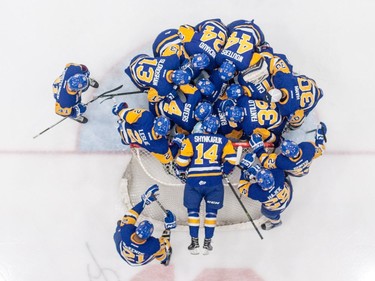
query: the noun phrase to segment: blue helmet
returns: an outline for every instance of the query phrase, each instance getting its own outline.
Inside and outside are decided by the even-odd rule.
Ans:
[[[244,112],[242,107],[234,106],[230,106],[225,109],[225,115],[227,119],[228,120],[232,122],[238,123],[242,121],[244,117]]]
[[[215,134],[217,131],[220,125],[220,123],[218,117],[214,116],[215,115],[210,115],[204,119],[202,123],[202,127],[203,131],[208,132],[206,133],[211,133]]]
[[[215,86],[214,85],[210,80],[203,78],[196,83],[196,86],[201,93],[205,96],[212,96],[215,90]]]
[[[232,61],[227,60],[223,62],[218,69],[220,76],[220,78],[224,81],[228,81],[235,76],[234,75],[234,74],[236,70],[236,67]]]
[[[147,239],[152,235],[154,228],[153,224],[150,222],[146,220],[144,220],[138,225],[135,231],[136,235],[141,239]]]
[[[67,81],[68,87],[73,91],[79,91],[87,88],[89,84],[89,81],[86,75],[82,74],[75,74],[74,76],[70,77]]]
[[[265,169],[261,169],[256,175],[256,178],[258,183],[261,187],[263,190],[267,190],[273,187],[275,183],[274,177],[270,171]]]
[[[298,156],[299,152],[299,148],[298,144],[290,140],[284,140],[281,145],[281,152],[284,156],[294,158]]]
[[[162,136],[166,136],[170,128],[170,119],[164,116],[158,116],[160,117],[156,117],[154,121],[154,125],[153,127],[156,134]]]
[[[121,110],[128,108],[128,104],[125,102],[121,102],[121,103],[114,105],[112,109],[112,113],[115,115],[118,115]]]
[[[195,118],[199,121],[201,121],[203,120],[212,113],[212,105],[208,102],[200,102],[196,107],[194,113]]]
[[[242,96],[244,91],[243,90],[242,86],[238,84],[233,84],[229,86],[226,91],[228,99],[236,99]]]

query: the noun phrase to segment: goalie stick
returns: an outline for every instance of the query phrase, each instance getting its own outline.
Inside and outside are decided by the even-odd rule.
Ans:
[[[105,92],[100,95],[95,97],[91,100],[84,105],[87,105],[93,102],[104,95],[118,90],[122,88],[124,86],[122,85],[119,86],[111,90]],[[70,116],[66,116],[54,124],[42,131],[38,134],[33,137],[33,139],[34,139],[41,135],[52,128],[59,124],[68,118]]]
[[[249,220],[252,224],[258,234],[261,239],[263,239],[263,237],[260,232],[256,225],[255,224],[251,216],[248,212],[247,210],[236,191],[229,179],[226,175],[223,175],[224,178],[234,194],[237,200],[240,204],[242,208],[246,214]]]

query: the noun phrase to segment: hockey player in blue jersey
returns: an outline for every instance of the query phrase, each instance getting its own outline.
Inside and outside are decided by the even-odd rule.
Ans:
[[[136,144],[147,150],[163,164],[171,163],[178,150],[178,146],[174,145],[170,146],[167,138],[166,137],[170,128],[170,120],[166,117],[155,117],[151,112],[144,109],[135,109],[129,108],[127,104],[123,102],[113,107],[112,112],[115,115],[119,118],[118,123],[118,131],[121,137],[121,140],[124,145]]]
[[[323,91],[319,88],[314,80],[304,75],[291,76],[283,77],[276,77],[272,78],[274,87],[280,91],[282,95],[278,95],[280,99],[277,103],[280,114],[287,118],[289,129],[293,130],[299,128],[303,123],[308,114],[315,108],[319,101],[323,96]]]
[[[237,20],[227,25],[229,36],[226,43],[221,51],[217,54],[216,58],[216,62],[221,65],[229,63],[233,63],[236,71],[244,71],[250,67],[258,62],[260,58],[258,51],[258,47],[265,43],[265,39],[264,35],[259,26],[255,24],[253,20],[250,21],[246,20]]]
[[[176,165],[176,174],[183,178],[186,176],[186,183],[184,193],[184,205],[187,209],[188,213],[188,222],[191,239],[191,243],[188,248],[191,254],[199,254],[198,250],[199,246],[199,231],[200,221],[199,214],[201,202],[204,198],[206,205],[204,226],[205,230],[205,237],[203,247],[204,251],[203,254],[208,254],[212,249],[211,240],[214,234],[216,223],[217,211],[222,208],[224,197],[224,187],[222,181],[222,177],[223,173],[228,173],[232,170],[236,160],[236,153],[231,141],[221,135],[216,134],[219,126],[219,121],[217,117],[213,116],[208,116],[202,123],[203,133],[195,133],[188,136],[182,141],[182,145],[180,152],[175,161]]]
[[[151,236],[154,229],[153,225],[149,220],[144,220],[136,226],[137,220],[145,207],[155,201],[156,192],[160,189],[156,184],[147,189],[147,190],[141,197],[141,201],[137,204],[124,215],[122,219],[117,222],[116,230],[113,236],[117,251],[123,260],[131,266],[141,266],[146,264],[155,259],[159,260],[164,265],[169,265],[172,249],[170,242],[170,230],[176,227],[176,220],[175,216],[171,211],[167,210],[167,214],[164,225],[165,229],[161,237],[157,238]]]
[[[206,69],[210,62],[209,56],[204,53],[194,54],[188,54],[182,41],[180,37],[177,29],[167,29],[159,34],[155,40],[152,46],[153,52],[155,58],[160,57],[166,57],[176,55],[179,57],[180,69],[186,71],[191,77],[192,80],[199,75],[202,69]]]
[[[327,128],[325,124],[321,121],[316,131],[315,142],[304,141],[298,144],[290,140],[285,140],[281,143],[280,150],[281,150],[280,154],[273,153],[269,154],[264,150],[264,144],[260,135],[254,134],[251,137],[249,142],[251,147],[263,166],[268,169],[280,169],[292,176],[301,177],[308,174],[312,161],[322,155],[325,147]]]
[[[285,122],[277,109],[276,104],[258,100],[253,100],[246,96],[242,96],[237,99],[237,105],[227,108],[225,112],[228,120],[234,123],[233,128],[237,123],[241,123],[244,134],[249,138],[254,133],[260,134],[265,142],[278,144]]]
[[[145,54],[141,54],[134,57],[131,61],[129,66],[125,69],[125,73],[129,76],[133,83],[141,90],[148,91],[147,98],[149,102],[156,102],[162,99],[167,98],[171,100],[177,95],[176,91],[179,85],[189,84],[192,76],[186,71],[180,69],[180,60],[178,56],[174,55],[154,58]]]
[[[201,105],[202,95],[200,91],[194,86],[190,84],[185,85],[181,85],[179,89],[180,93],[173,100],[165,99],[155,103],[149,103],[149,107],[151,112],[156,116],[165,116],[169,118],[176,125],[175,130],[178,133],[189,134],[192,130],[197,122],[211,114],[212,108],[210,105],[208,106]]]
[[[56,101],[55,106],[55,113],[62,116],[70,118],[80,123],[87,123],[88,119],[82,115],[86,110],[86,105],[81,102],[81,96],[83,92],[87,91],[89,87],[98,88],[99,86],[98,82],[91,78],[90,77],[90,72],[86,66],[82,64],[68,63],[65,67],[63,73],[53,82],[53,94]]]
[[[288,206],[292,200],[293,190],[291,182],[286,176],[283,170],[279,169],[268,170],[263,168],[258,164],[254,166],[252,164],[254,161],[254,156],[248,153],[239,165],[244,169],[242,171],[238,188],[240,193],[254,200],[261,202],[261,212],[264,217],[259,219],[264,222],[260,225],[263,230],[269,230],[277,226],[280,226],[282,222],[280,215]]]
[[[207,55],[209,59],[209,64],[203,69],[210,71],[218,67],[217,66],[215,59],[218,52],[223,48],[225,43],[227,39],[228,33],[227,29],[220,19],[210,19],[201,22],[194,27],[190,25],[186,24],[180,26],[178,32],[182,41],[184,45],[185,49],[190,56],[197,54],[203,54]]]

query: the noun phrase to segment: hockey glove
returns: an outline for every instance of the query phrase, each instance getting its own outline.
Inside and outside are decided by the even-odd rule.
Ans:
[[[164,225],[165,229],[169,230],[172,229],[176,228],[176,216],[169,210],[167,210],[167,215],[165,219],[164,220]]]
[[[210,60],[208,56],[207,55],[203,53],[198,53],[200,54],[195,54],[193,55],[191,60],[193,67],[199,70],[201,70],[205,68],[210,64]]]
[[[160,191],[158,185],[155,184],[150,187],[149,187],[145,193],[141,195],[141,198],[143,202],[143,207],[152,203],[152,202],[156,200],[156,192]]]
[[[243,158],[239,164],[242,169],[243,170],[247,170],[251,167],[254,162],[255,158],[255,154],[249,153],[247,153],[244,158]]]
[[[171,142],[172,144],[176,144],[180,149],[182,145],[182,141],[185,139],[185,135],[183,134],[178,134],[174,136]]]
[[[261,135],[257,134],[252,134],[250,138],[249,143],[251,147],[252,148],[254,153],[257,153],[260,149],[264,148],[264,144]]]
[[[81,103],[78,104],[72,107],[72,110],[73,108],[71,116],[72,118],[76,118],[81,115],[85,112],[87,108],[86,105],[85,105]]]
[[[250,180],[255,179],[257,174],[262,168],[258,163],[257,165],[253,166],[252,166],[248,169],[245,171],[243,172],[245,173],[247,178]]]
[[[179,85],[184,85],[189,83],[192,77],[191,76],[187,71],[181,70],[174,70],[172,73],[171,78],[174,84]]]
[[[326,134],[327,132],[327,128],[325,124],[326,123],[321,122],[320,123],[317,128],[315,139],[315,144],[318,146],[322,145],[326,142],[327,142]]]

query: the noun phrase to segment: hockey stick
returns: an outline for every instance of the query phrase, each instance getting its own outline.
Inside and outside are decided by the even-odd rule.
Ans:
[[[68,118],[70,116],[66,116],[54,124],[44,130],[38,134],[33,137],[33,139],[34,139],[41,135],[52,128],[59,124]],[[100,95],[95,97],[91,100],[84,105],[87,105],[93,102],[104,95],[108,93],[110,93],[120,89],[124,86],[122,85],[119,86],[113,89],[103,93]]]
[[[131,92],[127,92],[115,94],[109,95],[100,96],[103,98],[104,98],[100,103],[100,104],[107,100],[111,99],[118,96],[121,96],[134,94],[143,93],[143,91],[135,91]]]
[[[263,239],[263,237],[260,232],[256,225],[255,224],[251,216],[248,212],[242,201],[241,202],[240,198],[235,189],[229,180],[230,179],[226,176],[228,175],[223,175],[223,176],[227,183],[230,187],[236,198],[240,204],[242,208],[246,214],[249,220],[252,224],[258,234],[261,239]]]
[[[167,256],[164,262],[160,262],[165,266],[167,266],[169,265],[172,253],[172,247],[168,248],[170,249],[166,249],[166,254]],[[162,237],[166,238],[170,241],[171,232],[170,229],[165,229],[163,232]],[[166,215],[168,214],[166,209],[164,207],[159,200],[158,200],[156,195],[154,195],[155,200],[159,206]]]

